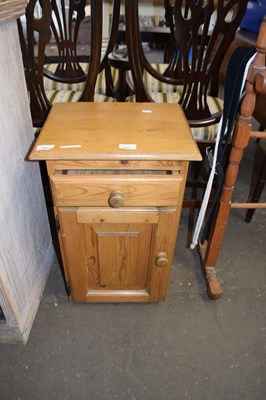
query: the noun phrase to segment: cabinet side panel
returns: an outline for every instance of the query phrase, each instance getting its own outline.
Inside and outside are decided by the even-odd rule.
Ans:
[[[86,294],[87,290],[85,268],[87,268],[83,265],[84,255],[84,249],[82,239],[83,235],[78,226],[75,210],[67,210],[59,209],[60,231],[60,240],[61,250],[63,254],[64,267],[71,290],[71,299],[77,301],[86,301]]]

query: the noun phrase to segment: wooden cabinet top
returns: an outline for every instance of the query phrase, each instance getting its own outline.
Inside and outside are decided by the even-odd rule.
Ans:
[[[29,160],[202,160],[198,148],[193,138],[188,124],[181,107],[176,104],[150,103],[57,103],[52,108],[44,126],[29,156]]]

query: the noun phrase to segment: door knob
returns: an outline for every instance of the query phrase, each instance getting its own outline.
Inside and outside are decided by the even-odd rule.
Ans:
[[[155,263],[157,267],[167,267],[168,265],[168,261],[167,254],[164,252],[158,252],[155,257]]]
[[[111,207],[116,208],[122,207],[124,204],[124,196],[122,192],[118,191],[112,191],[110,194],[108,202]]]

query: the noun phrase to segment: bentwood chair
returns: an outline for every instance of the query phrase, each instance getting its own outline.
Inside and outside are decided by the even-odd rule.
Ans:
[[[87,31],[89,49],[87,54],[79,55],[77,42],[80,28],[84,22],[86,1],[64,0],[59,1],[53,0],[30,0],[26,9],[26,35],[23,31],[21,20],[18,21],[18,25],[26,78],[29,95],[31,113],[34,127],[41,127],[44,122],[53,103],[57,102],[94,101],[98,102],[107,101],[113,101],[112,97],[107,96],[106,91],[111,96],[113,84],[110,69],[105,78],[105,56],[101,65],[103,4],[103,0],[90,0],[90,22],[91,28]],[[113,43],[109,43],[107,47],[111,47]],[[115,41],[113,35],[111,41]]]
[[[256,101],[258,96],[266,96],[266,16],[265,16],[260,29],[257,40],[257,50],[256,55],[248,71],[245,89],[245,95],[242,102],[240,112],[236,122],[232,140],[232,147],[230,153],[228,166],[226,170],[224,182],[217,211],[210,227],[209,233],[204,242],[200,242],[198,247],[201,259],[204,274],[206,281],[208,293],[211,298],[219,298],[222,294],[222,290],[216,275],[216,271],[215,267],[231,210],[235,208],[239,209],[266,208],[266,203],[247,203],[232,202],[232,197],[237,180],[239,165],[242,159],[244,151],[248,144],[250,138],[266,138],[266,133],[261,131],[252,131],[251,125],[252,117],[256,109]]]

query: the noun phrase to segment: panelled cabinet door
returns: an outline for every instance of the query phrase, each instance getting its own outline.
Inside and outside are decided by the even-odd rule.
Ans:
[[[168,257],[173,253],[177,220],[176,208],[161,210],[154,208],[123,208],[119,209],[101,208],[71,208],[59,207],[58,211],[60,224],[59,238],[61,242],[62,255],[64,260],[65,273],[71,290],[70,298],[75,301],[92,302],[128,301],[144,302],[164,300],[166,293],[170,267],[172,260]],[[169,240],[174,235],[173,239]]]

